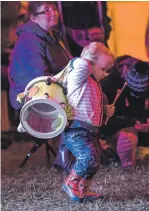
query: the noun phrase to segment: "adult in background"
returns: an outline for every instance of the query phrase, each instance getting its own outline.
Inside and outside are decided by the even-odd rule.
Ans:
[[[56,6],[56,2],[48,1],[30,1],[28,7],[28,21],[24,24],[17,28],[17,35],[18,37],[10,58],[9,69],[9,79],[10,85],[9,96],[12,107],[19,112],[22,106],[23,105],[16,101],[17,95],[25,90],[25,88],[29,82],[37,77],[44,76],[51,76],[55,75],[61,71],[68,63],[72,57],[69,48],[66,37],[64,35],[61,29],[61,24],[59,20],[59,14],[58,10]],[[53,141],[56,142],[56,140]]]
[[[17,34],[18,38],[11,54],[9,66],[9,73],[10,89],[9,93],[11,105],[15,110],[19,110],[21,108],[21,104],[16,101],[17,95],[22,92],[23,92],[27,84],[36,77],[45,76],[49,75],[50,76],[54,75],[60,72],[67,64],[71,57],[68,49],[67,42],[61,31],[59,29],[59,14],[55,3],[48,1],[49,2],[42,1],[34,2],[30,1],[28,6],[29,18],[28,22],[20,26],[17,30]]]
[[[102,89],[108,98],[108,103],[112,103],[117,93],[117,90],[122,88],[125,82],[127,82],[127,85],[120,96],[115,104],[116,108],[114,116],[110,118],[106,127],[104,133],[107,139],[114,144],[117,152],[120,159],[121,164],[123,168],[135,166],[135,160],[136,148],[138,144],[144,146],[149,146],[149,105],[148,101],[149,95],[149,63],[141,61],[137,59],[126,55],[119,57],[115,60],[115,64],[110,73],[108,77],[104,78],[101,82]],[[112,136],[112,138],[108,137]]]

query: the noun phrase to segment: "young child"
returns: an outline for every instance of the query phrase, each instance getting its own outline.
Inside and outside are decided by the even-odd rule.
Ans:
[[[65,75],[64,82],[68,92],[67,96],[69,108],[67,114],[69,124],[65,131],[63,132],[62,137],[63,142],[68,150],[76,157],[76,161],[69,175],[62,186],[63,189],[73,201],[77,201],[104,198],[99,194],[89,191],[89,186],[93,177],[97,171],[99,167],[99,155],[98,144],[96,141],[96,136],[98,132],[98,129],[102,123],[103,117],[103,105],[102,92],[99,83],[100,79],[103,78],[107,70],[112,66],[114,61],[114,57],[112,53],[102,43],[96,42],[92,42],[84,48],[81,54],[81,58],[75,58],[69,62],[70,68],[69,72],[66,77]],[[110,117],[114,114],[115,107],[111,105],[108,110]]]

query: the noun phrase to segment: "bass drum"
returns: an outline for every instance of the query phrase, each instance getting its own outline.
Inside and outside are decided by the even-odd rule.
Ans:
[[[58,83],[48,76],[42,76],[44,77],[39,77],[31,81],[26,87],[24,93],[24,104],[20,112],[20,123],[18,127],[18,132],[26,132],[30,134],[32,136],[43,139],[47,139],[58,136],[65,129],[67,122],[66,110],[67,108],[67,100],[65,94],[65,89]]]

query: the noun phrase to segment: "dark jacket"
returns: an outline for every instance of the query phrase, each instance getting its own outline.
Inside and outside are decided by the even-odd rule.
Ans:
[[[10,95],[10,99],[11,105],[16,109],[21,109],[21,104],[16,101],[16,98],[19,93],[24,91],[27,84],[32,80],[37,77],[49,75],[54,75],[58,73],[66,66],[70,59],[69,55],[67,53],[63,48],[58,42],[57,40],[52,38],[49,33],[40,28],[36,23],[30,21],[17,29],[18,40],[17,41],[11,55],[9,66]],[[66,40],[60,36],[59,37],[63,42],[66,48],[67,48]]]
[[[134,97],[130,94],[130,89],[127,85],[124,90],[118,99],[115,105],[116,108],[114,116],[110,118],[106,127],[104,127],[104,131],[105,135],[110,136],[112,135],[120,129],[127,127],[134,126],[136,121],[137,120],[141,121],[143,124],[148,117],[149,119],[149,108],[147,109],[146,110],[145,103],[145,99],[149,97],[149,93],[146,93],[146,98],[140,98],[138,99]],[[125,82],[122,78],[120,69],[122,64],[126,65],[131,66],[132,62],[132,60],[128,60],[129,56],[123,56],[123,57],[116,59],[115,64],[111,71],[109,75],[101,81],[101,84],[102,90],[106,95],[108,99],[108,104],[114,103],[113,102],[113,101],[117,93],[117,90],[122,88]],[[145,133],[148,134],[149,136],[149,133]]]
[[[148,92],[145,94],[147,95],[142,98],[136,98],[131,95],[130,88],[127,86],[126,86],[123,92],[122,92],[115,105],[116,107],[115,116],[120,116],[120,115],[124,116],[138,119],[138,120],[142,118],[147,118],[149,114],[148,112],[149,111],[145,109],[145,99],[149,97],[149,93]],[[117,93],[117,90],[122,88],[125,82],[125,80],[121,77],[121,73],[122,74],[120,69],[122,65],[126,65],[131,68],[132,60],[136,58],[131,57],[130,56],[131,60],[128,60],[129,56],[123,56],[116,59],[115,64],[111,71],[109,75],[101,81],[101,84],[103,92],[105,93],[108,98],[109,104],[113,103],[113,101]]]

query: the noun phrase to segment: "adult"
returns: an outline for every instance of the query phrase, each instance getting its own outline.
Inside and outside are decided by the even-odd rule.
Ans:
[[[148,139],[149,135],[149,105],[148,101],[149,95],[149,64],[137,59],[126,55],[119,57],[115,60],[115,64],[108,77],[107,77],[101,81],[102,90],[106,95],[108,97],[109,103],[112,103],[117,93],[117,90],[122,88],[125,82],[127,82],[127,85],[119,97],[115,105],[116,107],[115,113],[113,117],[109,119],[107,126],[103,129],[107,139],[114,144],[117,153],[120,159],[121,164],[123,168],[135,166],[135,161],[136,147],[139,145],[137,144],[146,146],[149,145]],[[112,138],[108,137],[112,136]]]
[[[69,52],[67,42],[65,37],[59,29],[59,14],[55,3],[42,1],[34,2],[30,1],[28,6],[29,18],[28,22],[20,26],[17,30],[17,34],[18,38],[11,54],[9,66],[9,73],[10,89],[9,93],[10,99],[11,104],[15,110],[19,110],[22,105],[18,102],[16,100],[18,94],[24,91],[27,84],[32,80],[37,77],[48,75],[54,75],[60,72],[66,65],[72,56]]]

